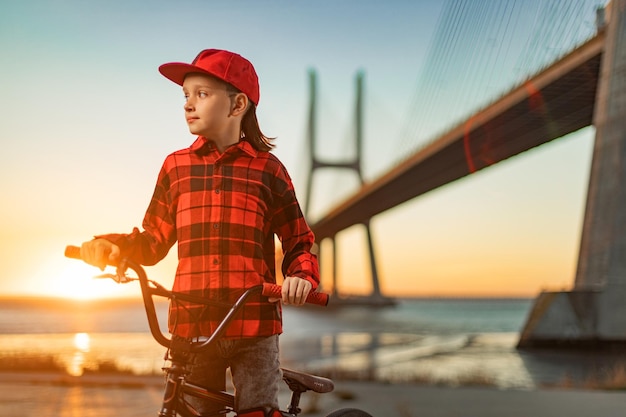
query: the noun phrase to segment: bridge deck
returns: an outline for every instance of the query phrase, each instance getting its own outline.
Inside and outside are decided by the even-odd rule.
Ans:
[[[596,91],[604,42],[604,32],[599,34],[485,108],[479,111],[419,151],[378,179],[365,185],[355,194],[337,206],[325,216],[311,226],[319,242],[353,225],[365,222],[375,215],[434,189],[513,156],[592,124]]]

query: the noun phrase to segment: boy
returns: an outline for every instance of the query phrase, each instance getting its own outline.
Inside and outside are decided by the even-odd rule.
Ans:
[[[282,302],[286,304],[302,305],[310,291],[320,283],[316,256],[311,251],[314,237],[302,215],[290,178],[284,166],[269,150],[273,147],[271,140],[261,132],[256,116],[259,94],[258,78],[252,64],[240,55],[224,50],[209,49],[201,52],[192,63],[168,63],[158,67],[161,74],[182,87],[185,96],[184,113],[189,129],[197,138],[189,148],[172,153],[167,157],[159,174],[156,187],[142,224],[144,231],[135,228],[131,234],[111,234],[99,236],[81,246],[81,256],[89,263],[101,268],[126,256],[143,265],[153,265],[165,257],[169,249],[177,242],[179,261],[173,290],[224,302],[233,302],[247,288],[266,282],[276,282],[274,234],[281,240],[284,256],[282,267],[284,276]],[[282,331],[280,303],[260,297],[251,302],[231,325],[213,351],[195,358],[189,380],[220,390],[225,389],[225,370],[230,367],[236,391],[235,407],[239,416],[258,415],[260,409],[266,410],[268,416],[278,416],[277,392],[281,376],[278,359],[278,336]],[[219,319],[213,310],[209,314],[191,304],[181,306],[171,304],[169,319],[170,332],[177,337],[192,339],[209,336],[214,330]],[[204,414],[215,410],[209,404],[196,404]]]

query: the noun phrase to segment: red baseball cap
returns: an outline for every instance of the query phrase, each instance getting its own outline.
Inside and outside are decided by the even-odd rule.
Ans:
[[[240,55],[229,51],[216,49],[206,49],[199,53],[191,64],[179,62],[166,63],[159,67],[159,72],[165,77],[179,85],[183,85],[184,77],[190,73],[203,73],[213,76],[230,84],[248,96],[249,99],[257,106],[260,96],[258,77],[252,64]]]

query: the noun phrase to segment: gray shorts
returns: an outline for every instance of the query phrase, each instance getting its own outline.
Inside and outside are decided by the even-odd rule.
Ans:
[[[279,385],[282,379],[279,360],[279,335],[274,335],[261,338],[231,339],[218,340],[207,352],[195,356],[190,367],[190,373],[187,378],[189,382],[212,389],[222,391],[226,389],[226,369],[230,367],[233,384],[235,388],[235,410],[240,411],[260,407],[264,407],[278,409],[278,395]],[[219,411],[219,407],[208,401],[188,396],[187,401],[203,414]]]

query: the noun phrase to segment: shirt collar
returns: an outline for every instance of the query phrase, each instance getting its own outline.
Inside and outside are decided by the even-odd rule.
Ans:
[[[206,139],[200,136],[198,136],[195,141],[194,141],[190,147],[190,150],[195,153],[201,153],[205,145],[212,148],[212,144],[208,143]]]
[[[205,150],[212,151],[216,149],[212,141],[209,141],[205,138],[199,135],[196,140],[191,144],[190,149],[195,153],[203,153],[204,148]],[[244,152],[250,156],[254,158],[258,155],[258,152],[248,141],[242,140],[241,141],[229,148],[228,149],[236,148]]]
[[[251,157],[253,158],[257,156],[258,152],[248,141],[244,140],[240,140],[235,146],[241,150],[246,153]]]

